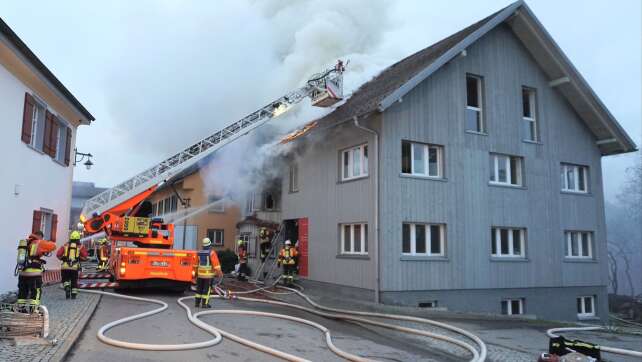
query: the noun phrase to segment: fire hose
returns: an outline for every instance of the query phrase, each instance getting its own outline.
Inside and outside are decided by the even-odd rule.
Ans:
[[[555,328],[547,330],[546,334],[551,338],[556,338],[560,336],[555,333],[563,332],[588,331],[603,330],[605,327],[597,326],[592,326],[588,327],[571,327]],[[622,355],[636,357],[642,357],[642,352],[631,350],[617,348],[605,346],[596,346],[599,350],[604,352]]]
[[[319,329],[324,334],[326,344],[331,351],[339,356],[351,361],[369,361],[338,348],[333,344],[330,332],[327,328],[315,322],[305,319],[281,314],[244,310],[207,310],[192,314],[191,309],[182,301],[195,298],[191,296],[179,298],[176,302],[187,312],[188,321],[215,337],[207,341],[182,344],[145,344],[114,339],[105,335],[107,331],[119,325],[160,313],[168,308],[168,304],[157,299],[145,298],[94,290],[81,290],[81,292],[105,295],[111,297],[152,303],[162,306],[153,310],[130,316],[111,322],[101,327],[97,334],[97,338],[104,343],[121,348],[152,351],[177,351],[211,347],[221,342],[224,337],[249,347],[285,360],[298,362],[307,360],[301,358],[229,333],[199,320],[200,316],[218,314],[249,315],[283,319],[300,323]],[[226,293],[216,285],[215,290],[224,295],[216,295],[212,298],[221,299],[232,298],[244,301],[276,305],[297,309],[328,318],[345,320],[358,323],[368,324],[404,332],[433,338],[455,344],[469,351],[473,357],[470,361],[484,361],[486,356],[486,346],[480,339],[471,333],[450,325],[426,319],[406,316],[343,310],[325,307],[314,302],[306,295],[297,290],[289,288],[283,288],[288,294],[295,293],[301,297],[318,310],[280,301],[241,297],[235,295],[263,291],[278,294],[285,294],[266,290],[274,285],[261,287],[251,291],[243,291]],[[385,323],[354,316],[354,315],[367,316],[389,319],[394,319],[435,325],[463,335],[472,340],[479,346],[480,352],[468,343],[451,337],[422,330]],[[322,310],[328,311],[337,313],[329,313]]]

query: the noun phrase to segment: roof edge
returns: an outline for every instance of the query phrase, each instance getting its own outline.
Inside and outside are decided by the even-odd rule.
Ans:
[[[0,20],[0,34],[4,36],[13,48],[13,51],[23,56],[24,60],[34,68],[37,73],[40,73],[46,82],[50,84],[54,90],[55,90],[61,94],[62,98],[69,102],[71,106],[77,110],[80,114],[88,120],[88,123],[82,122],[80,123],[89,124],[96,119],[64,85],[43,63],[8,25],[1,17]]]
[[[563,69],[562,70],[567,76],[571,77],[571,85],[576,87],[578,91],[595,110],[598,116],[605,126],[616,138],[622,147],[622,151],[605,153],[604,155],[610,155],[633,152],[638,150],[637,146],[596,93],[559,46],[555,40],[537,18],[527,4],[523,4],[520,14],[522,10],[527,15],[526,19],[533,22],[534,27],[533,31],[537,31],[540,34],[536,35],[549,47],[551,51],[556,53],[557,59]]]
[[[501,23],[510,17],[520,6],[524,5],[524,0],[519,0],[508,6],[478,29],[466,37],[439,57],[426,68],[417,74],[396,90],[384,98],[377,107],[379,112],[383,112],[393,104],[404,96],[420,83],[431,75],[473,43]]]

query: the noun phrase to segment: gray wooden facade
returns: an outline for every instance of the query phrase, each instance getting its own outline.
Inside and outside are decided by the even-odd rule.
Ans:
[[[607,268],[604,202],[600,151],[594,135],[560,91],[549,84],[550,79],[509,26],[500,24],[468,47],[465,53],[451,60],[384,111],[362,118],[361,124],[379,131],[379,163],[374,162],[374,135],[356,127],[351,120],[306,137],[307,150],[297,159],[299,192],[290,193],[287,176],[283,178],[282,197],[283,219],[309,217],[309,280],[362,289],[367,294],[376,289],[376,268],[372,242],[375,238],[374,177],[378,174],[379,188],[380,297],[383,302],[413,305],[430,300],[439,300],[439,306],[459,310],[500,313],[500,300],[507,298],[524,298],[526,313],[546,318],[575,319],[576,296],[595,295],[597,316],[607,316]],[[444,151],[444,178],[439,180],[401,175],[401,140],[440,145]],[[445,258],[402,256],[402,226],[404,222],[445,224],[446,236]],[[526,257],[522,259],[499,259],[491,257],[490,229],[494,226],[526,228]],[[489,184],[489,156],[491,152],[523,157],[524,187],[503,187]],[[487,134],[476,134],[465,131],[466,77],[468,73],[483,76],[484,114]],[[342,183],[340,176],[340,154],[343,149],[368,142],[370,152],[369,177]],[[368,256],[345,256],[340,253],[339,223],[368,222]],[[562,162],[589,166],[589,191],[586,195],[561,192],[560,166]],[[584,230],[593,232],[593,260],[571,261],[565,257],[565,230]],[[522,86],[536,89],[539,143],[523,141]]]

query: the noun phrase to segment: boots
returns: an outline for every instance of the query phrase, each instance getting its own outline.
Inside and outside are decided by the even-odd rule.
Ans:
[[[71,292],[71,288],[69,286],[65,286],[65,295],[66,299],[70,299],[72,297]],[[75,300],[75,295],[74,298]]]
[[[201,298],[197,298],[199,297],[195,298],[195,308],[200,308],[201,304]]]

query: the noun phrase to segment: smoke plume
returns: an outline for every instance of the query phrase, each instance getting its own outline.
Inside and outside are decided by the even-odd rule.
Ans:
[[[390,59],[381,55],[381,46],[384,36],[384,29],[388,28],[388,2],[367,0],[351,1],[327,1],[322,3],[314,1],[299,1],[295,2],[274,0],[253,2],[273,35],[271,47],[276,64],[271,82],[274,100],[285,92],[302,85],[314,74],[334,65],[338,59],[349,60],[348,69],[344,77],[344,91],[347,96],[360,85],[374,76]],[[202,172],[209,193],[221,189],[232,198],[240,200],[250,191],[259,191],[264,186],[278,179],[286,169],[283,161],[292,146],[279,143],[280,138],[289,131],[321,116],[332,110],[312,107],[308,101],[303,101],[297,107],[250,135],[231,144],[217,153],[208,172]]]

